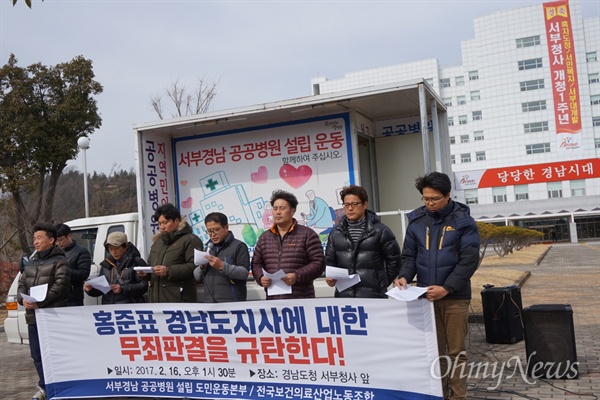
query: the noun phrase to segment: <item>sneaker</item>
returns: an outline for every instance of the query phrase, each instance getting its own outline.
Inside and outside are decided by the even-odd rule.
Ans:
[[[37,388],[40,389],[32,396],[32,400],[45,400],[47,399],[46,392],[44,389],[41,388]]]

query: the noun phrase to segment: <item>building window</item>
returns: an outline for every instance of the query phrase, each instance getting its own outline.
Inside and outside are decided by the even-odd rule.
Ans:
[[[485,161],[486,159],[486,155],[485,151],[477,151],[476,154],[476,161]]]
[[[588,62],[592,62],[597,61],[597,53],[595,50],[594,52],[590,52],[586,53],[586,61]]]
[[[462,105],[466,104],[466,96],[457,96],[457,103],[458,105]]]
[[[479,79],[479,75],[477,70],[473,70],[475,71],[469,71],[469,79],[470,81],[477,80]]]
[[[471,162],[471,154],[469,153],[462,153],[461,156],[461,163],[467,163]]]
[[[467,124],[467,116],[465,115],[460,115],[459,118],[459,125],[462,125]]]
[[[525,112],[529,112],[542,110],[546,110],[546,100],[538,100],[540,101],[535,101],[522,103],[522,111]]]
[[[593,117],[593,126],[596,127],[600,126],[600,116],[596,117]]]
[[[544,79],[535,79],[537,80],[532,80],[520,82],[520,90],[523,91],[529,91],[541,89],[545,88],[544,83]]]
[[[461,143],[468,143],[469,141],[469,136],[468,134],[466,135],[460,135],[460,139]]]
[[[454,124],[454,122],[453,117],[448,117],[448,126],[453,126]]]
[[[600,138],[595,138],[594,140],[595,144],[595,148],[600,149]]]
[[[456,86],[460,86],[464,85],[465,81],[464,80],[464,76],[458,76],[456,77],[455,78],[455,84]]]
[[[526,133],[530,133],[548,131],[548,123],[547,121],[544,121],[540,122],[528,123],[524,124],[524,132]]]
[[[442,88],[446,88],[451,86],[449,78],[445,78],[440,80],[440,84]]]
[[[466,204],[478,204],[478,189],[466,189],[464,192],[465,196],[465,200]]]
[[[480,98],[480,91],[478,90],[474,91],[471,91],[470,93],[470,97],[472,101],[479,100]]]
[[[475,131],[474,134],[474,139],[475,141],[479,141],[484,140],[484,132],[482,131]]]
[[[526,60],[518,61],[518,69],[521,70],[526,70],[540,68],[543,66],[542,63],[542,58],[537,58],[535,59],[530,59]]]
[[[591,105],[596,105],[600,104],[600,95],[592,95],[591,97],[590,95],[591,101]]]
[[[518,201],[527,200],[529,199],[528,192],[528,185],[526,184],[524,185],[516,185],[514,186],[515,196],[515,200]]]
[[[581,196],[585,196],[586,192],[585,191],[585,180],[574,180],[570,181],[571,192],[571,196],[574,197]]]
[[[473,110],[472,115],[473,120],[482,120],[482,111],[474,111]]]
[[[593,73],[588,75],[588,82],[591,84],[595,83],[599,83],[600,81],[600,74],[598,73]]]
[[[548,182],[547,185],[548,198],[562,198],[562,182]]]
[[[536,36],[532,36],[521,38],[516,39],[516,47],[519,48],[530,47],[538,45],[540,45],[540,37],[541,36],[537,35]]]
[[[506,187],[493,187],[492,190],[493,198],[493,202],[496,203],[502,203],[507,202],[507,200]]]
[[[549,141],[545,143],[540,143],[528,145],[526,145],[526,154],[533,154],[546,153],[551,151],[550,145]]]
[[[452,99],[451,97],[449,98],[444,98],[443,101],[445,106],[448,107],[452,106]]]
[[[452,145],[456,143],[456,141],[455,136],[450,136],[450,144]]]
[[[451,164],[454,164],[452,165],[456,164],[455,155],[451,155]]]

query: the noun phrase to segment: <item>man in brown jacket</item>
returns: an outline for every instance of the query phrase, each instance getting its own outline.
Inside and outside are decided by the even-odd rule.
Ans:
[[[267,289],[271,284],[271,279],[264,276],[263,270],[269,273],[274,273],[281,269],[286,274],[282,281],[292,287],[292,294],[267,296],[267,300],[297,298],[315,298],[315,293],[313,281],[323,273],[325,268],[323,249],[318,234],[313,230],[305,226],[299,225],[293,217],[298,203],[297,198],[291,193],[280,190],[275,190],[272,195],[270,201],[273,212],[274,225],[260,236],[256,245],[252,261],[252,273],[258,284]]]

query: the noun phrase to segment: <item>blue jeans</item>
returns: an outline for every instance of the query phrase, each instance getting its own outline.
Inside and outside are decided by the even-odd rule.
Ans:
[[[33,324],[28,324],[29,341],[30,353],[32,358],[34,362],[35,367],[39,377],[38,385],[45,390],[44,372],[43,371],[42,358],[39,339],[37,325]]]

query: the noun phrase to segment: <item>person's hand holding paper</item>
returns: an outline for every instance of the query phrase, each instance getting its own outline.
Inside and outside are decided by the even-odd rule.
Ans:
[[[263,268],[263,273],[264,277],[271,279],[271,284],[267,288],[267,295],[271,296],[275,295],[290,294],[292,293],[292,286],[287,285],[282,279],[286,276],[285,272],[282,270],[278,270],[274,273],[268,273]]]
[[[202,251],[195,249],[194,250],[194,264],[197,265],[202,266],[208,264],[209,260],[207,257],[211,256],[208,252]]]
[[[330,266],[326,266],[326,277],[336,280],[335,288],[340,292],[349,288],[355,285],[361,281],[359,274],[350,274],[346,268],[341,268]]]

